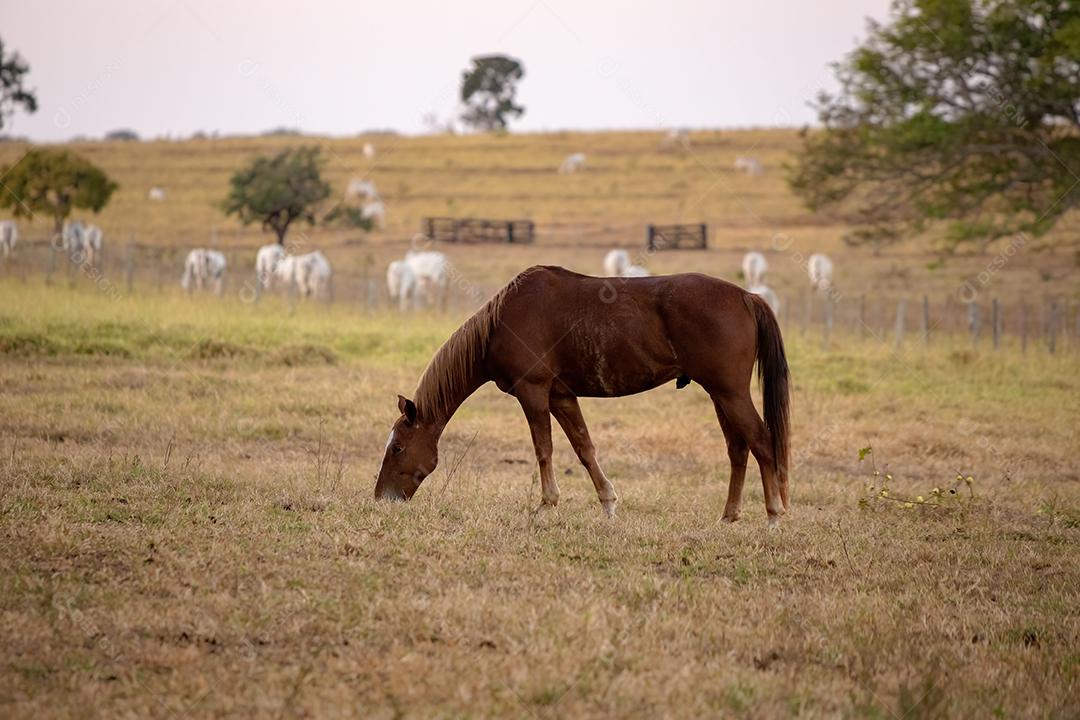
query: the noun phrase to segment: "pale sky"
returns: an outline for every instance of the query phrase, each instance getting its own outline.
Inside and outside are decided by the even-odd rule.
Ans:
[[[511,127],[522,130],[688,127],[800,126],[815,119],[807,104],[819,90],[835,87],[828,64],[850,51],[865,34],[865,17],[884,19],[890,0],[771,0],[727,2],[720,0],[480,0],[280,3],[219,0],[5,0],[0,5],[0,38],[30,62],[29,84],[37,89],[40,108],[34,116],[19,112],[6,132],[46,142],[130,127],[144,137],[188,135],[197,130],[249,135],[277,126],[298,127],[309,133],[352,135],[368,129],[389,128],[408,133],[422,132],[425,113],[447,118],[455,113],[460,76],[473,55],[503,52],[522,59],[527,72],[517,94],[527,113]]]

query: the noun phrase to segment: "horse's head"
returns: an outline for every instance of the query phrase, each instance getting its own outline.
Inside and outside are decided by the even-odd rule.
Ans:
[[[388,438],[382,463],[375,486],[375,499],[403,501],[411,498],[425,478],[435,469],[438,459],[437,449],[439,433],[435,427],[423,424],[418,416],[416,405],[411,400],[398,395],[398,407],[401,415],[395,423]]]

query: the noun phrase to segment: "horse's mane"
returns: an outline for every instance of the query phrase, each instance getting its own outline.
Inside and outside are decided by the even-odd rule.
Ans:
[[[468,385],[473,377],[473,369],[484,360],[491,336],[499,324],[503,302],[535,268],[529,268],[519,274],[500,290],[454,332],[435,353],[421,376],[414,394],[414,401],[422,418],[446,417],[469,389]]]

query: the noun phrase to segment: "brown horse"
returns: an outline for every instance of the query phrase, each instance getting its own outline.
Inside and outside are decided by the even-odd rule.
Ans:
[[[408,500],[438,461],[437,445],[444,428],[462,402],[489,380],[519,401],[529,424],[541,475],[543,506],[556,506],[560,494],[552,466],[551,414],[557,419],[592,480],[605,513],[613,516],[618,495],[598,463],[577,397],[618,397],[642,392],[676,379],[679,389],[693,380],[709,393],[727,442],[731,473],[724,520],[738,519],[748,453],[752,452],[760,467],[770,527],[788,508],[789,374],[780,331],[770,307],[760,298],[728,282],[699,274],[620,279],[584,276],[559,267],[537,266],[522,272],[453,333],[433,357],[420,380],[413,400],[398,395],[400,416],[391,429],[375,488],[375,498]],[[763,387],[765,420],[760,418],[751,399],[750,384],[755,360]]]

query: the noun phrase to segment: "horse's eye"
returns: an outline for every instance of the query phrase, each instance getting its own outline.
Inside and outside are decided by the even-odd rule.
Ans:
[[[392,447],[392,454],[395,455],[399,455],[404,452],[404,447],[403,447],[399,445],[396,445]]]

